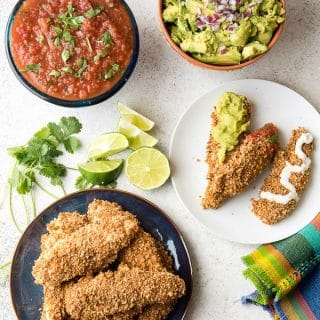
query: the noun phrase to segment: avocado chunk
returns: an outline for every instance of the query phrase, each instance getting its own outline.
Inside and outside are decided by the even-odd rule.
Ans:
[[[215,108],[216,124],[213,128],[211,134],[218,146],[217,156],[220,164],[225,160],[227,152],[233,150],[238,144],[240,135],[244,132],[248,130],[250,123],[250,107],[246,97],[230,92],[225,92],[218,101]]]
[[[240,63],[242,59],[242,55],[241,54],[237,49],[236,47],[231,47],[230,49],[229,47],[225,53],[218,52],[214,54],[193,54],[193,58],[194,57],[198,60],[208,64],[221,65],[235,65]]]
[[[263,44],[258,41],[254,41],[248,44],[244,47],[242,52],[242,56],[244,60],[248,60],[253,58],[267,51],[268,49],[268,47],[264,44]]]
[[[169,5],[163,12],[163,20],[166,22],[170,22],[172,23],[176,21],[178,17],[179,11],[179,9],[178,5]]]
[[[230,41],[232,45],[237,46],[245,46],[251,34],[252,30],[252,23],[249,21],[245,21],[243,22],[242,22],[236,30],[236,31],[230,34]]]

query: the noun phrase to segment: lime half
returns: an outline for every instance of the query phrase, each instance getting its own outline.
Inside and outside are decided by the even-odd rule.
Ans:
[[[78,166],[80,172],[85,179],[90,183],[97,185],[105,185],[115,181],[120,174],[122,170],[123,166],[123,160],[122,159],[118,160],[113,160],[99,161],[89,162],[82,164]]]
[[[148,131],[152,129],[154,127],[155,123],[149,119],[135,111],[131,109],[122,103],[118,101],[118,109],[120,113],[122,118],[126,120],[136,126],[143,131]]]
[[[158,140],[152,136],[142,130],[125,119],[121,118],[118,125],[118,131],[122,134],[128,138],[130,149],[131,147],[134,151],[135,150],[142,147],[151,147],[155,146],[158,142]]]
[[[158,150],[153,148],[148,148],[144,147],[137,150],[131,153],[127,159],[125,169],[126,174],[130,182],[134,185],[144,190],[149,190],[157,188],[163,185],[170,176],[170,169],[169,162],[165,155]]]
[[[96,159],[104,157],[107,157],[120,152],[128,148],[129,144],[127,138],[123,135],[119,133],[115,133],[111,132],[113,133],[107,133],[102,135],[95,139],[89,148],[88,153],[88,158],[91,159]]]

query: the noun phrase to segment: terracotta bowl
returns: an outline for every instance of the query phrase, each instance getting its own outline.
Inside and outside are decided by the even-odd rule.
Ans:
[[[192,57],[192,56],[185,52],[173,41],[163,20],[162,17],[163,6],[164,0],[158,0],[158,13],[159,17],[160,27],[166,40],[170,47],[186,60],[190,63],[196,66],[207,69],[216,70],[221,70],[226,71],[240,69],[254,63],[260,59],[268,53],[274,46],[278,40],[283,30],[284,24],[285,23],[281,23],[275,31],[273,36],[268,46],[268,51],[253,58],[245,62],[235,65],[218,65],[208,64],[200,61]],[[284,9],[286,9],[286,5],[285,0],[280,0]]]

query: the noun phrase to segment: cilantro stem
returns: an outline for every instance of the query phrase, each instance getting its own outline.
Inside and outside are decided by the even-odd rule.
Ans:
[[[30,191],[31,199],[32,209],[32,213],[33,217],[36,217],[36,207],[34,195],[32,190]]]
[[[15,218],[13,210],[12,201],[12,197],[13,189],[12,191],[12,186],[10,183],[9,192],[9,210],[11,219],[17,230],[21,233],[23,233],[22,229],[19,226]]]
[[[45,193],[51,197],[55,199],[60,199],[58,198],[60,197],[56,196],[47,190],[41,185],[40,186],[39,182],[35,181],[35,184]]]
[[[13,171],[16,165],[16,161],[12,161],[11,163],[9,172],[6,178],[5,183],[2,194],[1,193],[0,200],[0,209],[2,208],[5,201],[5,200],[7,193],[8,187],[10,183],[9,184],[9,180],[13,173]]]
[[[1,265],[0,266],[0,270],[3,270],[4,269],[12,263],[11,259],[10,261],[8,261],[5,263]]]
[[[25,197],[24,195],[21,195],[21,197],[23,205],[25,212],[27,224],[31,223],[30,222],[29,213],[29,211],[26,204]]]
[[[9,269],[7,269],[7,270],[3,272],[3,276],[0,279],[0,284],[3,284],[9,274]],[[6,269],[12,262],[13,261],[9,261],[1,265],[0,266],[0,271],[2,271]]]
[[[65,196],[67,194],[65,189],[62,183],[60,186]]]
[[[67,169],[75,171],[80,171],[76,168],[65,166]]]

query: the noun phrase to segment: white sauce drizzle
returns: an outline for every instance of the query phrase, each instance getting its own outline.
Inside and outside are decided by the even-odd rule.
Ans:
[[[285,188],[289,190],[289,193],[285,195],[275,194],[268,192],[261,192],[260,197],[284,205],[288,203],[292,200],[299,201],[299,197],[296,190],[295,186],[290,182],[290,178],[292,173],[303,173],[308,170],[311,164],[311,159],[307,157],[302,148],[304,144],[309,144],[313,142],[313,137],[311,133],[303,133],[299,138],[296,143],[295,150],[296,155],[302,162],[301,166],[295,165],[290,164],[292,163],[286,162],[286,165],[282,171],[280,177],[280,182]]]

